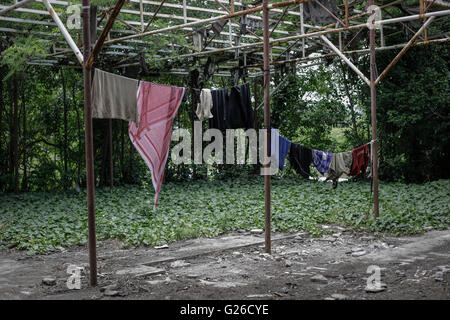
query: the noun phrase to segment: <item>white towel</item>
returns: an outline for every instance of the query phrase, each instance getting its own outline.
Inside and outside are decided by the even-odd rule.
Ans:
[[[200,95],[200,103],[198,103],[196,113],[199,119],[199,120],[203,120],[206,118],[212,118],[213,116],[211,113],[211,109],[213,106],[211,91],[210,89],[202,89]]]

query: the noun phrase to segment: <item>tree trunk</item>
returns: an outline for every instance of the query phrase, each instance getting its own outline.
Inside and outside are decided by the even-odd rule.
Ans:
[[[127,183],[128,182],[135,182],[132,176],[134,161],[134,147],[133,143],[130,143],[129,156],[129,166],[128,175],[129,175]]]
[[[76,83],[74,80],[72,90],[72,98],[73,108],[76,112],[77,116],[77,126],[78,146],[77,177],[77,181],[80,186],[81,184],[81,172],[83,157],[83,138],[81,126],[80,110],[77,106],[76,91]]]
[[[192,179],[195,180],[197,179],[196,166],[194,163],[195,155],[194,151],[195,151],[194,145],[195,143],[195,136],[194,129],[195,115],[194,98],[194,92],[192,89],[191,98],[191,110],[190,114],[191,118],[191,130],[192,138],[191,153],[193,162],[192,171]]]
[[[113,186],[114,179],[113,168],[114,164],[113,163],[113,142],[112,144],[113,136],[112,119],[109,119],[108,122],[108,129],[109,153],[109,176],[110,188],[114,187]]]
[[[67,117],[68,109],[67,102],[66,83],[63,70],[61,67],[60,71],[62,83],[63,95],[63,127],[64,133],[63,150],[63,154],[64,174],[63,185],[64,189],[68,189],[68,149],[67,151],[68,145],[68,121]]]
[[[17,195],[19,192],[19,160],[18,141],[19,129],[18,106],[18,83],[17,76],[18,75],[14,74],[13,79],[13,101],[14,107],[13,122],[12,141],[13,157],[14,179],[14,191]]]
[[[9,162],[7,168],[6,172],[10,178],[9,184],[8,191],[14,191],[14,150],[13,145],[14,145],[13,141],[14,137],[14,107],[13,84],[12,79],[8,84],[7,92],[9,93],[9,99],[10,105],[8,117],[9,135],[8,152],[9,154],[7,162]]]
[[[124,121],[120,121],[121,125],[121,144],[120,157],[121,175],[121,182],[123,182],[125,177],[125,173],[124,158],[124,153],[125,135],[125,131],[124,126],[125,122]]]
[[[22,149],[23,171],[22,186],[22,190],[27,190],[27,152],[26,148],[27,142],[27,129],[26,120],[27,116],[26,111],[25,85],[25,77],[22,82],[22,86],[21,90],[22,95],[21,99],[22,105],[22,123],[23,128],[22,139],[22,144],[23,148]]]
[[[356,119],[356,115],[354,107],[353,99],[351,95],[350,90],[348,86],[348,82],[346,76],[346,71],[342,63],[341,64],[340,62],[343,79],[344,88],[348,99],[351,113],[351,119],[354,133],[356,140],[360,145],[362,142],[359,136]]]
[[[106,168],[108,161],[107,162],[108,156],[108,132],[105,132],[104,137],[103,144],[101,149],[102,155],[101,167],[100,174],[99,186],[103,186],[106,185],[106,175],[107,171]]]
[[[0,78],[0,177],[3,176],[5,167],[4,164],[4,154],[3,143],[5,140],[3,134],[3,111],[4,107],[3,86],[3,78]],[[3,75],[5,70],[1,69],[0,69]],[[0,186],[0,191],[2,191],[2,189]]]

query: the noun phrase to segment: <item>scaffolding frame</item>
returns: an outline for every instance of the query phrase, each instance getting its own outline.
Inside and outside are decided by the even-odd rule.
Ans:
[[[184,32],[184,38],[190,38],[198,27],[209,28],[212,23],[228,19],[228,32],[224,29],[219,37],[213,36],[201,51],[188,52],[174,57],[163,54],[176,50],[193,51],[182,46],[173,45],[171,50],[164,50],[153,56],[152,60],[162,60],[171,63],[194,58],[200,60],[205,57],[238,52],[244,56],[244,62],[250,57],[255,61],[261,61],[256,57],[262,55],[262,63],[247,64],[238,67],[250,70],[262,70],[262,74],[255,71],[250,77],[263,77],[264,128],[270,128],[270,86],[271,66],[289,63],[306,62],[331,57],[338,57],[350,67],[370,88],[371,98],[372,153],[374,192],[374,218],[379,216],[378,146],[376,116],[376,87],[389,71],[412,46],[444,43],[450,40],[447,32],[444,38],[432,38],[428,31],[429,25],[438,18],[450,16],[449,3],[439,0],[420,0],[420,14],[396,17],[377,21],[373,19],[365,23],[357,19],[375,17],[374,0],[368,0],[370,11],[359,11],[353,8],[363,0],[356,0],[351,4],[346,0],[339,6],[344,15],[340,17],[318,2],[336,22],[324,26],[306,24],[303,17],[304,3],[318,0],[263,1],[255,5],[246,5],[233,0],[207,0],[208,8],[188,5],[186,0],[180,4],[167,1],[133,0],[116,0],[115,5],[109,8],[99,8],[99,14],[91,17],[92,8],[90,0],[82,0],[82,52],[73,37],[76,33],[67,30],[58,13],[69,5],[67,1],[53,0],[15,0],[12,4],[0,6],[0,35],[26,33],[12,25],[28,25],[58,28],[69,48],[58,48],[56,40],[54,52],[28,63],[46,66],[61,65],[81,67],[83,71],[84,91],[85,149],[87,189],[88,237],[91,287],[97,285],[97,266],[95,216],[95,194],[93,152],[93,127],[92,118],[91,75],[94,64],[100,56],[104,61],[114,61],[116,69],[140,64],[139,55],[145,52],[146,41],[141,38],[167,34],[173,32]],[[420,19],[424,23],[417,31],[407,28],[414,33],[407,43],[386,46],[384,33],[380,32],[382,46],[376,46],[375,37],[377,28],[394,23],[401,23]],[[271,253],[271,175],[265,175],[265,252]],[[379,76],[376,69],[376,51],[402,49]],[[243,34],[236,31],[239,25],[232,20],[243,17],[262,22],[262,36],[251,30]],[[370,77],[365,75],[347,58],[347,54],[370,54]],[[345,50],[364,28],[369,28],[369,47],[364,49]],[[40,37],[40,41],[48,41],[58,34],[51,31],[28,31]],[[158,18],[170,22],[170,26],[148,30]],[[354,30],[358,32],[343,48],[342,35]],[[306,51],[318,52],[321,46],[317,44],[317,38],[326,49],[321,55],[309,56]],[[270,130],[266,130],[266,155],[270,158]],[[41,3],[47,11],[26,8],[30,3]],[[380,4],[381,9],[402,4],[403,0]],[[162,13],[165,9],[182,11],[181,15]],[[226,61],[221,63],[224,70],[237,67]],[[168,72],[187,74],[187,70],[172,68]],[[36,16],[36,20],[18,17],[23,14]],[[120,23],[125,29],[113,29],[114,23]],[[433,5],[447,10],[429,11]],[[338,46],[333,43],[336,39],[327,37],[338,34]],[[45,16],[49,16],[54,21],[42,21]],[[101,32],[97,39],[91,38],[96,36],[96,29]],[[106,46],[112,50],[101,52]],[[233,44],[234,39],[239,39],[238,44]],[[119,35],[111,39],[111,33]],[[357,14],[350,17],[351,10]],[[299,19],[299,23],[293,22],[292,19]],[[117,61],[117,56],[126,56]],[[312,64],[306,64],[299,67],[308,67]],[[421,41],[416,40],[424,34]],[[270,168],[270,161],[265,166]]]

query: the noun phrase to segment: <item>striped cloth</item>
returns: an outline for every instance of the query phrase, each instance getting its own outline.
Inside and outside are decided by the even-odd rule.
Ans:
[[[137,107],[139,118],[139,129],[134,122],[130,122],[129,127],[129,135],[133,144],[151,171],[152,181],[155,191],[154,210],[156,210],[160,190],[164,175],[165,165],[167,161],[171,139],[173,120],[177,113],[183,97],[185,89],[180,87],[176,87],[156,84],[149,82],[141,82],[137,94]]]
[[[330,152],[321,151],[317,150],[313,150],[313,161],[314,165],[319,172],[323,175],[329,172],[330,165],[332,157],[332,153]]]

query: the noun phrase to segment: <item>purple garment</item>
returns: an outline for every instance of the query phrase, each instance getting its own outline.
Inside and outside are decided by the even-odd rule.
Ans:
[[[323,173],[328,173],[332,157],[332,153],[330,152],[326,152],[317,150],[313,150],[313,161],[314,165],[319,172],[323,175],[325,174]]]
[[[284,167],[284,162],[287,155],[289,151],[291,145],[291,141],[285,138],[280,135],[279,138],[279,168],[282,170]]]

